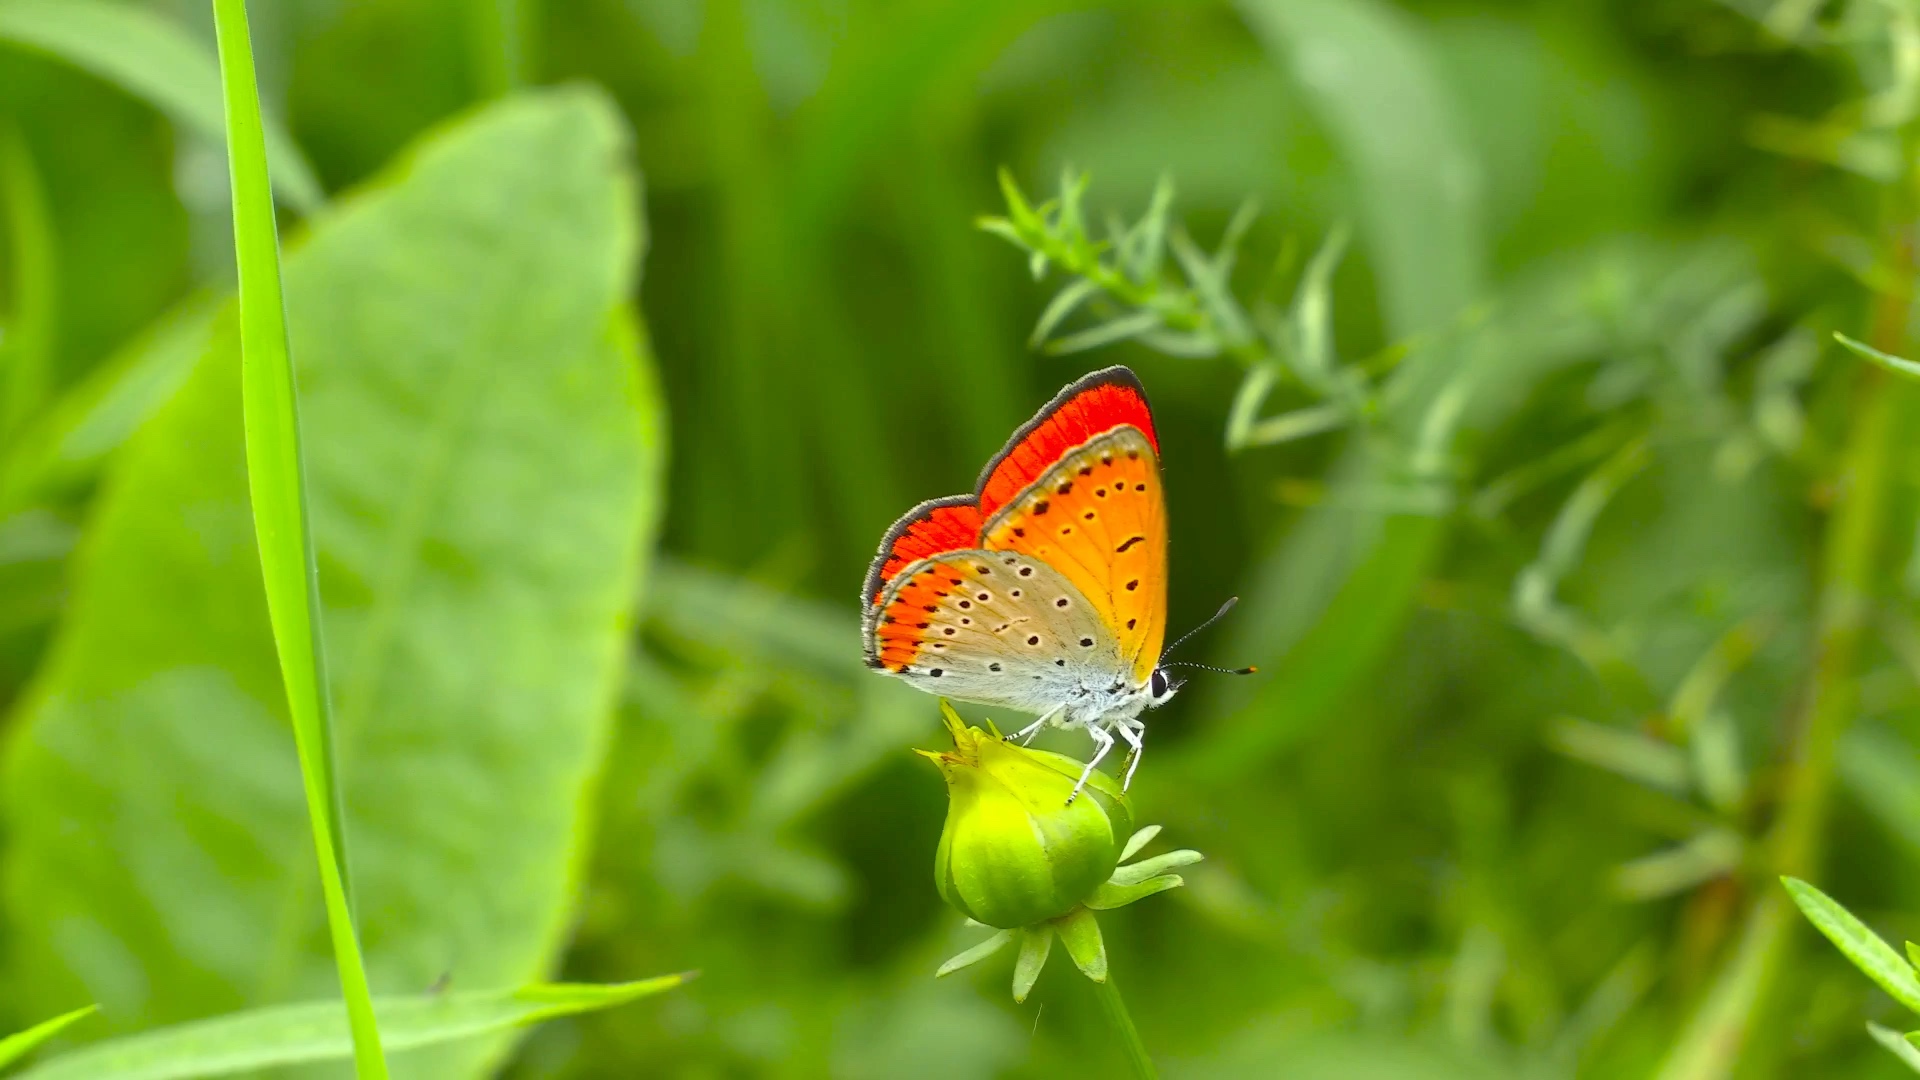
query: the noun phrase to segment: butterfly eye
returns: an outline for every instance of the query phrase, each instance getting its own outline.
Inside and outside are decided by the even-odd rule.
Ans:
[[[1150,678],[1150,693],[1153,699],[1159,699],[1167,695],[1168,691],[1167,677],[1159,670],[1154,670]]]

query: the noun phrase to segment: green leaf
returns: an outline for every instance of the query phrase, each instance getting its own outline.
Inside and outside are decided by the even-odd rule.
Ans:
[[[1891,372],[1908,378],[1920,378],[1920,363],[1888,354],[1836,331],[1833,335],[1838,343],[1857,355]]]
[[[179,124],[219,143],[225,139],[219,72],[212,51],[173,24],[136,4],[89,0],[0,0],[0,40],[46,53],[89,72],[146,101]],[[293,207],[309,214],[324,205],[325,197],[313,171],[282,127],[269,119],[264,129],[277,192]]]
[[[107,1041],[54,1059],[26,1072],[18,1080],[178,1080],[229,1075],[280,1066],[346,1059],[353,1052],[346,1014],[339,1002],[327,1001],[268,1007],[186,1023]],[[511,990],[454,992],[375,1000],[382,1036],[390,1051],[409,1050],[529,1026],[544,1020],[617,1007],[682,985],[691,976],[678,974],[634,982],[608,985],[550,984]]]
[[[1096,911],[1109,910],[1129,905],[1147,897],[1184,885],[1184,878],[1179,875],[1166,874],[1127,884],[1120,884],[1110,881],[1097,886],[1093,894],[1085,903],[1086,908]]]
[[[948,975],[991,957],[1013,940],[1015,931],[1002,929],[998,931],[978,944],[967,949],[942,963],[935,973],[936,978]]]
[[[1920,1050],[1910,1040],[1910,1036],[1869,1021],[1866,1026],[1870,1035],[1897,1058],[1915,1072],[1920,1073]]]
[[[271,627],[288,704],[317,859],[321,893],[353,1043],[356,1073],[363,1080],[382,1080],[387,1074],[351,906],[348,847],[344,827],[320,613],[319,582],[310,522],[297,394],[283,299],[278,240],[245,0],[214,0],[214,10],[226,112],[238,281],[238,305],[246,474]]]
[[[1160,314],[1151,310],[1140,310],[1055,340],[1049,343],[1045,351],[1051,355],[1063,355],[1094,349],[1129,339],[1152,330],[1160,325]]]
[[[1091,910],[1083,907],[1052,921],[1052,926],[1081,972],[1095,982],[1105,981],[1108,971],[1108,964],[1102,936],[1095,917]]]
[[[1180,867],[1196,864],[1205,858],[1201,853],[1192,849],[1178,849],[1131,864],[1119,867],[1110,878],[1112,884],[1123,887],[1133,885]]]
[[[1072,282],[1060,290],[1049,303],[1038,320],[1028,342],[1030,348],[1038,348],[1045,342],[1057,326],[1075,310],[1079,305],[1099,291],[1098,285],[1090,279],[1081,278]]]
[[[91,1015],[98,1010],[98,1005],[89,1005],[53,1018],[26,1030],[0,1039],[0,1069],[5,1069],[48,1041],[73,1024]]]
[[[110,453],[118,448],[177,391],[211,341],[215,305],[203,297],[188,302],[159,321],[132,344],[100,365],[43,410],[41,416],[27,426],[0,462],[0,514],[77,487],[94,477]]]
[[[319,224],[285,261],[287,311],[298,372],[340,763],[365,948],[375,994],[425,986],[450,969],[463,985],[516,985],[549,971],[572,920],[592,782],[600,767],[660,488],[662,421],[640,330],[624,321],[638,255],[637,198],[617,111],[593,93],[544,92],[507,100],[415,147],[399,170]],[[2,870],[10,975],[36,1006],[91,988],[117,1023],[144,1027],[333,992],[299,781],[248,518],[234,327],[228,316],[189,381],[117,457],[76,563],[67,616],[13,735],[0,792],[9,844]],[[458,1079],[486,1067],[505,1047],[491,1039],[434,1054],[426,1075]]]
[[[1920,1014],[1920,978],[1908,962],[1843,907],[1815,887],[1793,877],[1782,877],[1783,884],[1802,913],[1858,968],[1895,999],[1912,1011]]]
[[[1025,1001],[1043,968],[1049,955],[1054,936],[1050,927],[1045,923],[1019,931],[1020,949],[1017,957],[1012,980],[1012,996],[1017,1004]]]
[[[1126,842],[1119,858],[1120,863],[1124,863],[1131,859],[1154,839],[1162,830],[1162,826],[1156,824],[1145,826],[1135,831]]]

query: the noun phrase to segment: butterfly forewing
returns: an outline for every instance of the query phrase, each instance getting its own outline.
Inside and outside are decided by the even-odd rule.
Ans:
[[[1123,425],[1071,450],[985,522],[982,545],[991,551],[1018,552],[1056,569],[1088,600],[1108,636],[1113,637],[1122,672],[1136,684],[1146,681],[1159,660],[1165,633],[1167,535],[1163,492],[1154,447],[1143,431]]]
[[[1075,584],[1043,560],[1019,552],[980,550],[947,552],[903,568],[885,585],[869,632],[868,651],[879,667],[953,699],[1041,712],[1064,700],[1074,687],[1115,684],[1125,669],[1118,641],[1107,631],[1098,609]]]

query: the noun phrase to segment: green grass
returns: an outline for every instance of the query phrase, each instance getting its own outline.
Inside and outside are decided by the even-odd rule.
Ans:
[[[279,245],[256,79],[244,0],[216,0],[214,5],[224,95],[238,275],[242,394],[248,483],[269,614],[300,762],[329,933],[351,1036],[357,1074],[364,1080],[386,1078],[387,1068],[354,918],[348,851],[336,758],[317,568],[310,522],[298,400],[281,284]]]

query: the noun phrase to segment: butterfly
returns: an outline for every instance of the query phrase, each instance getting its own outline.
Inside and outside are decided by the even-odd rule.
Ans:
[[[1092,373],[1067,386],[1015,433],[983,469],[973,494],[931,499],[912,508],[887,531],[863,584],[863,642],[868,666],[943,697],[1039,714],[1033,723],[1010,737],[1029,739],[1047,725],[1083,728],[1096,747],[1068,802],[1119,739],[1129,746],[1123,789],[1129,786],[1143,749],[1143,711],[1169,702],[1181,685],[1161,663],[1167,613],[1167,518],[1158,459],[1158,441],[1145,391],[1131,370],[1117,366]]]

